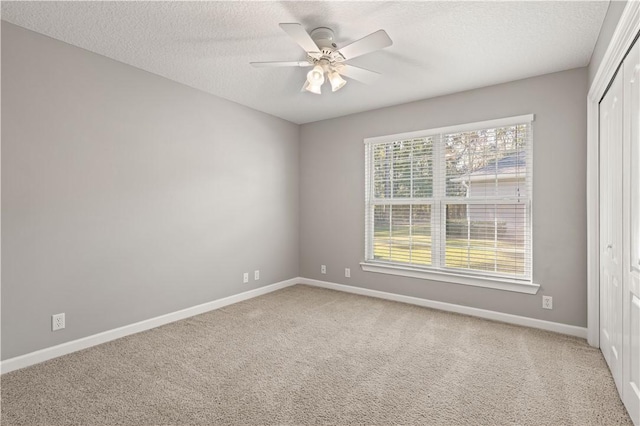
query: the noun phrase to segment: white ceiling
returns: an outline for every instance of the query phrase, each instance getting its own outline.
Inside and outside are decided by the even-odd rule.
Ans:
[[[322,2],[293,1],[275,2],[9,2],[3,1],[1,19],[216,95],[296,123],[304,123],[583,66],[588,65],[609,1],[492,2],[393,2],[387,1],[353,2],[326,1]],[[383,77],[370,86],[352,80],[339,92],[332,93],[326,84],[320,96],[300,91],[308,68],[252,68],[249,61],[303,61],[306,53],[277,26],[282,22],[299,22],[309,31],[320,26],[328,26],[335,31],[338,48],[379,29],[385,29],[395,43],[391,47],[354,59],[348,63],[383,73]]]

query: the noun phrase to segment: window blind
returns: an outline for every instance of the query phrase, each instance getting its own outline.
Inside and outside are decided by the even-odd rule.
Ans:
[[[441,271],[531,281],[532,269],[531,205],[532,199],[532,115],[493,121],[370,139],[365,141],[366,184],[366,210],[365,257],[367,261],[396,264]]]

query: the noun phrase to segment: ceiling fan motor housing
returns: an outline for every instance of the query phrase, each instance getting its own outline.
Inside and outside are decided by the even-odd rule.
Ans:
[[[334,32],[330,28],[324,27],[320,27],[311,31],[310,34],[311,37],[318,47],[323,50],[323,54],[325,49],[331,49],[331,51],[337,47],[335,43],[333,42],[334,38]]]
[[[337,45],[333,42],[334,38],[334,32],[330,28],[324,27],[320,27],[313,30],[309,33],[312,39],[320,49],[320,52],[308,52],[308,59],[310,63],[323,66],[327,71],[331,68],[333,68],[336,63],[344,61],[344,57],[337,51]]]

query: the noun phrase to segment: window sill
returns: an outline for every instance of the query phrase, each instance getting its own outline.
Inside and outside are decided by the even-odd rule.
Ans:
[[[480,277],[462,275],[449,272],[430,271],[422,269],[383,263],[365,262],[361,262],[360,264],[363,271],[368,272],[381,273],[400,276],[423,279],[488,288],[521,293],[534,294],[538,292],[540,285],[516,280],[496,278]]]

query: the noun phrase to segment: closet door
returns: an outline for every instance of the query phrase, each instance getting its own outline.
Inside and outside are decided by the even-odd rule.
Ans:
[[[600,347],[612,373],[620,394],[622,394],[621,384],[622,380],[622,308],[623,303],[622,280],[623,275],[622,242],[622,180],[623,114],[623,83],[622,72],[619,72],[600,104]]]
[[[624,247],[623,313],[622,390],[623,400],[631,417],[636,425],[640,425],[640,44],[636,43],[626,58],[623,66],[624,72],[624,166],[624,201],[623,205]]]

